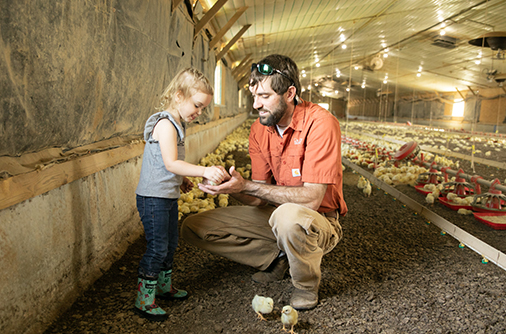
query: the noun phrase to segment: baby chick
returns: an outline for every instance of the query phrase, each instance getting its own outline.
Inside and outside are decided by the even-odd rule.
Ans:
[[[272,312],[273,308],[273,300],[272,298],[255,295],[255,296],[252,301],[252,306],[254,310],[257,314],[259,319],[267,321],[262,315],[263,314],[267,314]]]
[[[368,180],[363,190],[363,192],[368,198],[371,194],[372,188],[370,183],[369,182]]]
[[[425,200],[428,204],[434,204],[434,199],[435,201],[434,195],[432,193],[428,193]]]
[[[281,316],[281,320],[283,324],[283,326],[282,330],[292,334],[296,334],[293,330],[294,326],[297,324],[298,318],[298,314],[296,310],[291,307],[291,306],[288,305],[283,307]],[[291,330],[289,331],[286,330],[285,325],[291,325]]]

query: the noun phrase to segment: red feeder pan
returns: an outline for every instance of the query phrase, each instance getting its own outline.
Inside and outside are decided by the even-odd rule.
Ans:
[[[473,212],[474,217],[481,222],[497,230],[506,230],[506,214],[502,213],[488,212]]]
[[[395,160],[400,161],[405,159],[407,160],[411,160],[415,158],[418,154],[420,150],[419,146],[416,142],[412,141],[405,144],[396,152],[393,158]]]

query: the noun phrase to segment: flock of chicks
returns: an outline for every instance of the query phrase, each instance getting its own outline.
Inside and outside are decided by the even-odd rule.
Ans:
[[[263,314],[268,314],[272,312],[274,307],[274,303],[272,298],[255,295],[252,301],[253,310],[257,313],[258,317],[261,321],[267,321],[263,316]],[[292,334],[296,334],[293,329],[298,321],[298,312],[289,305],[287,305],[282,308],[281,315],[281,321],[283,325],[282,330]],[[285,326],[291,326],[291,329],[288,331]]]
[[[385,136],[406,142],[415,141],[419,144],[444,151],[463,152],[472,153],[476,155],[482,155],[485,157],[490,157],[494,151],[498,152],[506,148],[506,139],[495,137],[488,137],[463,133],[450,132],[435,128],[404,127],[393,125],[377,123],[357,122],[350,122],[347,127],[353,131],[358,131],[385,137]],[[482,149],[475,149],[479,146]]]
[[[199,165],[204,166],[215,166],[219,165],[228,170],[231,166],[235,166],[236,163],[231,152],[235,151],[248,153],[249,144],[248,139],[252,120],[247,120],[242,126],[238,128],[225,138],[214,151],[210,153],[201,159]],[[215,209],[218,204],[219,208],[228,206],[229,194],[223,194],[217,195],[206,194],[198,188],[197,184],[202,182],[202,177],[189,177],[188,179],[194,184],[193,189],[187,193],[181,193],[178,201],[179,211],[178,218],[180,219],[186,214],[203,212],[209,210]],[[251,168],[251,164],[248,164],[244,167],[235,168],[245,179],[250,178]]]

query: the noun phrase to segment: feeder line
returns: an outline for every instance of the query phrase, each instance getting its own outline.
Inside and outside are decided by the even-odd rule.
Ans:
[[[479,158],[475,158],[475,162],[483,164],[488,165],[499,168],[506,169],[506,163],[500,163],[489,160]],[[404,146],[405,142],[393,139],[380,137],[376,135],[366,134],[359,133],[361,135],[368,136],[373,138],[387,141],[395,143]],[[434,153],[445,155],[444,151],[439,150],[420,145],[420,149]],[[451,156],[461,159],[465,160],[469,160],[470,157],[462,154],[452,152]],[[489,188],[492,182],[483,179],[478,179],[476,182]],[[448,168],[445,172],[453,176],[456,176],[458,171],[457,171]],[[495,188],[502,191],[506,193],[506,186],[500,184],[495,186]],[[464,174],[461,173],[460,176],[467,180],[471,182],[472,175]],[[424,162],[424,166],[429,168],[432,167],[432,163]],[[438,171],[442,168],[439,166],[435,166]],[[356,132],[350,130],[349,132],[357,134]]]
[[[488,244],[443,218],[411,198],[401,192],[395,188],[378,179],[370,173],[343,157],[342,160],[343,164],[352,169],[366,178],[375,185],[395,198],[399,200],[411,209],[425,217],[432,223],[437,226],[460,242],[464,244],[472,250],[495,264],[502,269],[506,271],[506,255]]]

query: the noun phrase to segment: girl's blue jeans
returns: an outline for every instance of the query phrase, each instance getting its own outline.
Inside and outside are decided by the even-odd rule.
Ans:
[[[152,197],[146,197],[137,195],[136,198],[138,211],[143,224],[147,243],[147,248],[145,253],[140,262],[138,272],[139,276],[146,278],[157,279],[159,272],[171,269],[173,261],[174,254],[178,244],[178,206],[177,199],[173,199]]]

